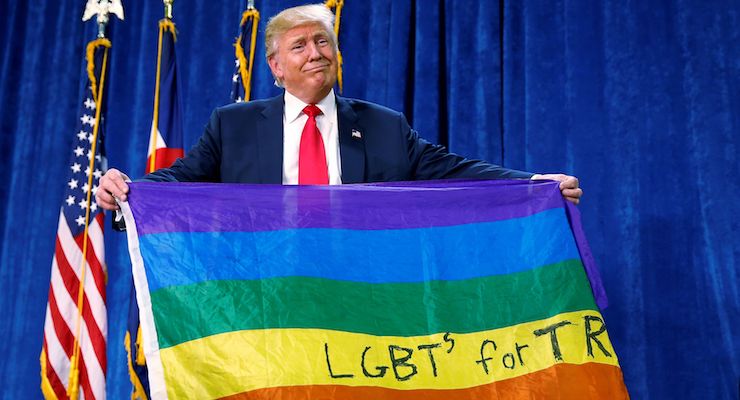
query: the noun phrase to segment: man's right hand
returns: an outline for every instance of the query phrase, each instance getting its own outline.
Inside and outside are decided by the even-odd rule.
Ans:
[[[107,210],[115,210],[119,209],[116,200],[125,201],[127,200],[127,194],[129,191],[129,187],[125,181],[130,181],[128,176],[116,169],[111,168],[99,179],[99,186],[95,195],[98,206]]]

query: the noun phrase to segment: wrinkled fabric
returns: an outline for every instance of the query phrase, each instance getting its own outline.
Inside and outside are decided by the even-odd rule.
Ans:
[[[617,359],[598,306],[607,302],[576,211],[561,196],[558,181],[499,180],[495,181],[439,181],[323,186],[301,186],[132,182],[128,202],[122,204],[141,319],[152,396],[209,398],[279,396],[337,398],[447,396],[452,399],[494,395],[510,398],[528,398],[543,392],[578,397],[597,394],[628,398]],[[366,355],[372,349],[375,372],[367,372]],[[423,363],[418,351],[428,351],[429,364]],[[431,353],[448,343],[447,355]],[[497,359],[499,350],[516,351]],[[380,356],[387,348],[389,361]]]

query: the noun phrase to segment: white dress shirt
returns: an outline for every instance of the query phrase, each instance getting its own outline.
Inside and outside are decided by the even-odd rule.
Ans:
[[[297,185],[299,177],[299,157],[300,143],[302,132],[308,118],[303,109],[308,105],[285,90],[284,98],[283,135],[283,171],[282,184],[287,185]],[[336,102],[333,88],[329,94],[316,105],[323,113],[315,118],[322,137],[327,161],[329,184],[336,185],[341,183],[341,163],[338,134],[338,123]]]

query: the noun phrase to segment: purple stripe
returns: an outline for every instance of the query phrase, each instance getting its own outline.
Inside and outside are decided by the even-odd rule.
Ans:
[[[603,310],[608,306],[608,299],[604,288],[602,282],[598,268],[587,240],[581,222],[581,216],[580,212],[575,205],[567,201],[563,200],[566,205],[566,212],[586,273],[591,286],[595,301],[599,308]]]
[[[248,231],[263,231],[305,228],[336,228],[366,230],[420,228],[495,221],[528,216],[545,210],[564,207],[557,181],[496,180],[492,181],[426,181],[328,186],[295,186],[193,183],[166,183],[136,182],[130,184],[129,200],[136,221],[139,235],[167,232]],[[220,213],[214,210],[229,210]]]

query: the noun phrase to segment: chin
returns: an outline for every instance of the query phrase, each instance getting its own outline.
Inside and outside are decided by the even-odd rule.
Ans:
[[[315,77],[313,78],[314,84],[313,86],[316,88],[320,91],[327,87],[331,87],[333,86],[332,79],[329,77],[323,76],[319,78]]]

